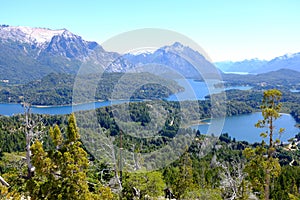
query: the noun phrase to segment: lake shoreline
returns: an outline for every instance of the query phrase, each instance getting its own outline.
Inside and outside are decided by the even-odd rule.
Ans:
[[[215,135],[219,135],[223,133],[228,133],[232,138],[236,138],[237,141],[246,141],[250,143],[260,142],[264,139],[260,137],[260,132],[267,130],[264,128],[257,128],[253,125],[263,118],[260,112],[252,112],[254,113],[230,116],[226,117],[221,133],[214,133]],[[280,141],[286,142],[290,139],[294,137],[300,131],[300,127],[296,127],[297,124],[293,116],[287,113],[280,113],[281,117],[276,120],[275,127],[280,128],[286,128],[285,132],[280,136]],[[195,130],[199,130],[201,134],[206,134],[208,130],[209,125],[201,123],[202,124],[193,125],[189,127]],[[219,118],[215,118],[210,120],[210,124],[218,123]],[[276,131],[273,137],[279,137]],[[247,127],[246,129],[243,127]]]

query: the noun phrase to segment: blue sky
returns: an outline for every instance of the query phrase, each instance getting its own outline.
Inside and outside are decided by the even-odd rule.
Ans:
[[[88,1],[72,0],[53,0],[49,1],[33,0],[1,0],[0,24],[18,26],[45,27],[53,29],[65,28],[87,40],[96,41],[100,44],[113,36],[123,32],[141,28],[162,28],[178,32],[190,38],[199,44],[214,61],[229,60],[240,60],[253,58],[268,59],[288,53],[300,52],[300,16],[299,12],[300,0],[176,0],[92,0]]]

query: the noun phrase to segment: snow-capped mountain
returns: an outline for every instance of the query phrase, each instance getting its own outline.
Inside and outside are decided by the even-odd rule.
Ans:
[[[20,83],[38,79],[52,72],[76,74],[79,68],[84,64],[88,64],[89,66],[85,73],[93,73],[102,71],[113,61],[121,56],[117,53],[105,51],[100,45],[95,42],[84,41],[80,36],[76,35],[65,29],[53,30],[42,28],[35,28],[16,26],[10,26],[2,25],[0,28],[0,80],[7,80],[13,83]],[[113,65],[116,68],[126,68],[126,62],[114,62]]]
[[[22,83],[40,79],[50,73],[59,73],[76,74],[81,66],[86,66],[85,73],[94,73],[106,71],[109,72],[140,72],[144,71],[162,75],[176,74],[185,77],[191,77],[200,79],[203,75],[207,77],[208,74],[215,74],[216,70],[210,62],[202,55],[198,52],[177,42],[172,45],[163,47],[145,52],[143,48],[141,51],[123,55],[113,52],[106,52],[98,43],[87,41],[65,29],[54,30],[43,28],[34,28],[18,26],[12,26],[2,25],[0,28],[0,80],[7,80],[11,83]]]
[[[13,42],[18,43],[23,46],[24,51],[30,52],[32,55],[33,49],[37,49],[35,57],[42,53],[48,53],[60,55],[69,58],[73,58],[81,60],[88,56],[89,56],[89,50],[92,50],[96,47],[101,47],[95,42],[89,42],[82,39],[81,37],[74,34],[65,29],[54,30],[43,28],[35,28],[19,26],[0,26],[0,37],[3,43],[8,43]]]
[[[276,71],[280,69],[289,69],[297,71],[300,71],[300,52],[298,53],[290,54],[286,54],[282,56],[277,57],[271,60],[265,65],[263,67],[256,71],[256,73],[262,73],[272,71]]]
[[[106,71],[109,72],[134,72],[145,71],[161,75],[166,75],[175,74],[185,77],[201,78],[201,76],[216,75],[216,70],[213,66],[203,55],[187,46],[177,42],[172,45],[162,47],[158,49],[152,49],[145,51],[145,49],[123,55],[113,52],[106,52],[98,43],[87,41],[65,29],[53,30],[45,28],[36,28],[17,26],[0,25],[0,82],[22,83],[40,79],[50,73],[61,73],[76,74],[83,64],[86,66],[85,73],[94,73]],[[300,71],[300,53],[289,54],[275,58],[270,61],[264,61],[255,59],[238,62],[221,62],[215,64],[224,71],[239,72],[261,73],[278,70],[284,68]]]
[[[211,75],[216,73],[215,67],[202,55],[198,52],[176,41],[173,45],[161,47],[152,53],[148,52],[139,54],[126,54],[122,57],[129,61],[134,66],[140,67],[144,70],[149,71],[156,74],[170,74],[170,73],[185,77],[201,78],[201,76],[210,74]]]
[[[11,40],[17,42],[23,43],[27,43],[39,45],[42,45],[46,43],[49,43],[53,37],[57,35],[61,35],[65,32],[69,32],[65,29],[56,30],[52,30],[43,28],[35,28],[19,26],[7,26],[4,25],[0,26],[0,37],[3,39]]]
[[[230,61],[220,62],[216,62],[215,65],[224,72],[244,72],[258,74],[274,71],[276,71],[282,69],[288,69],[298,71],[300,71],[300,51],[299,53],[287,54],[275,58],[269,61],[256,59],[247,60],[234,62]]]
[[[245,73],[253,73],[263,67],[268,61],[264,60],[256,59],[249,59],[251,60],[246,60],[234,62],[232,61],[216,62],[215,65],[221,70],[226,73],[232,72]]]

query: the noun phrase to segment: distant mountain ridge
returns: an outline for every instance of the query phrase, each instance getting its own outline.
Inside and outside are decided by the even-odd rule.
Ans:
[[[200,78],[200,73],[214,74],[216,72],[211,70],[214,66],[202,55],[198,52],[177,42],[172,45],[162,47],[151,53],[121,55],[115,52],[108,52],[103,49],[102,46],[95,42],[86,41],[79,36],[72,33],[65,29],[53,30],[45,28],[34,28],[18,26],[12,26],[2,25],[0,28],[0,80],[7,80],[11,83],[22,83],[40,79],[50,73],[59,73],[76,74],[80,67],[84,64],[87,66],[86,73],[104,72],[104,70],[108,72],[138,72],[145,71],[160,75],[165,74],[176,73],[184,77],[191,77]]]
[[[265,65],[261,68],[255,71],[257,73],[262,73],[270,71],[276,71],[280,69],[289,69],[297,71],[300,71],[300,51],[299,53],[289,54],[284,55],[279,57],[277,57],[271,60]]]
[[[251,60],[246,60],[234,62],[232,61],[216,62],[215,64],[218,68],[224,72],[238,72],[249,73],[253,73],[263,67],[267,62],[268,61],[256,59],[249,59]]]
[[[274,71],[277,71],[281,69],[289,69],[297,71],[300,71],[300,51],[299,53],[289,54],[277,57],[269,61],[256,59],[246,60],[234,62],[230,61],[218,62],[215,63],[216,66],[224,72],[244,72],[258,74]]]
[[[152,52],[137,54],[129,54],[121,55],[115,52],[107,52],[97,42],[87,41],[80,36],[76,35],[65,29],[52,30],[45,28],[33,28],[29,27],[0,25],[0,81],[19,84],[23,84],[35,80],[39,80],[47,75],[51,73],[57,73],[76,74],[82,65],[86,66],[84,73],[91,74],[104,71],[109,72],[150,72],[158,75],[175,77],[169,74],[175,74],[187,78],[195,78],[200,80],[202,76],[213,78],[218,72],[212,63],[208,60],[200,53],[187,46],[177,42],[169,46],[162,47]],[[220,62],[214,64],[225,72],[239,72],[262,73],[285,68],[300,71],[300,53],[284,56],[276,58],[270,61],[263,61],[255,59],[238,62]]]

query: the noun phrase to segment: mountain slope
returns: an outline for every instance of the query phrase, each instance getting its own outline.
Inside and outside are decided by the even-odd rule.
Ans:
[[[255,87],[256,88],[261,89],[265,89],[276,88],[282,90],[289,90],[292,88],[299,87],[300,72],[298,71],[293,70],[289,69],[280,69],[280,70],[263,73],[254,75],[254,74],[243,75],[235,74],[223,74],[223,80],[225,81],[225,85],[229,86],[232,85],[250,85]]]
[[[135,55],[129,54],[123,55],[113,52],[107,52],[97,43],[83,40],[80,36],[74,34],[65,29],[53,30],[42,28],[34,28],[18,26],[10,26],[2,25],[0,28],[0,81],[8,80],[11,84],[21,84],[40,79],[50,73],[59,73],[76,74],[81,66],[86,66],[84,73],[88,74],[101,72],[105,71],[110,72],[149,72],[157,75],[174,77],[174,73],[177,76],[201,79],[202,76],[214,78],[215,74],[218,72],[213,65],[202,55],[198,52],[177,42],[172,45],[162,47],[152,53]]]
[[[23,83],[42,78],[48,74],[53,72],[62,73],[76,74],[79,68],[84,64],[90,66],[86,69],[86,73],[92,73],[102,71],[113,61],[119,57],[119,54],[112,52],[106,52],[100,45],[95,42],[89,42],[74,34],[65,29],[58,30],[54,30],[39,28],[20,27],[0,26],[0,80],[7,80],[11,83]],[[114,62],[115,67],[123,68],[127,66],[125,62]]]
[[[250,59],[252,60],[245,60],[236,62],[230,61],[220,62],[216,62],[215,65],[221,70],[226,73],[231,72],[237,72],[250,73],[258,70],[262,68],[268,62],[264,60],[254,59]]]
[[[283,56],[277,57],[271,60],[267,63],[261,68],[257,70],[253,71],[256,73],[262,73],[272,71],[274,71],[285,68],[285,69],[289,69],[297,71],[300,71],[300,51],[299,53],[291,54],[287,54]]]
[[[255,73],[259,73],[257,74],[263,73],[280,70],[281,69],[289,69],[297,71],[300,71],[300,52],[298,53],[292,54],[288,54],[278,57],[275,58],[269,61],[262,60],[256,59],[247,60],[235,62],[230,61],[220,62],[216,62],[215,64],[218,68],[224,72],[238,72]]]
[[[160,48],[152,53],[144,53],[137,55],[130,54],[126,54],[122,57],[127,60],[134,65],[148,70],[153,73],[162,75],[162,74],[166,75],[175,74],[185,77],[191,78],[195,78],[199,79],[202,75],[209,76],[213,76],[217,72],[213,64],[208,61],[203,55],[187,46],[183,45],[177,42],[170,46],[165,46]]]

